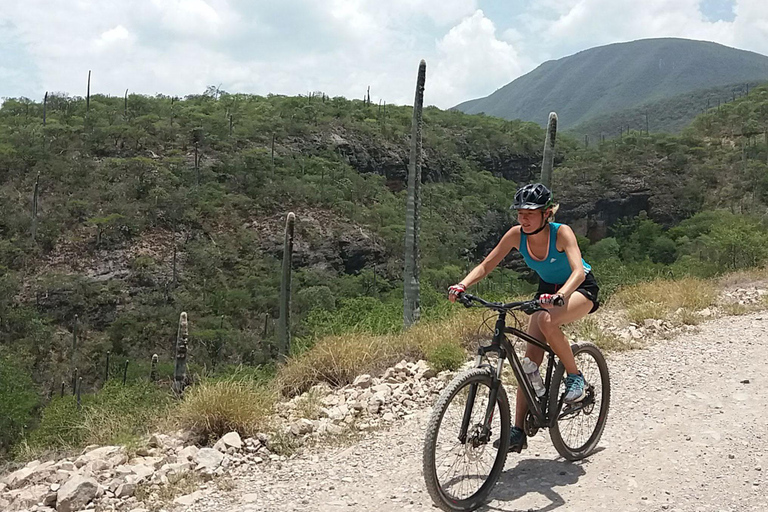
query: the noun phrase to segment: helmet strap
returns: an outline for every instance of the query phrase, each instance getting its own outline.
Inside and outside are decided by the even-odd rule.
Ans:
[[[536,234],[540,232],[546,228],[544,227],[547,227],[549,223],[548,221],[544,221],[544,222],[541,227],[540,227],[532,232],[528,233],[527,233],[521,229],[522,233],[526,235],[527,236],[531,236]]]

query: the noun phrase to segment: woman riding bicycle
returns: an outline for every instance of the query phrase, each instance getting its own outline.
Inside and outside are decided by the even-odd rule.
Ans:
[[[595,311],[599,305],[597,297],[598,286],[589,266],[582,258],[575,234],[569,226],[550,221],[557,209],[549,189],[539,183],[523,186],[517,191],[511,208],[516,210],[520,226],[513,226],[484,260],[457,284],[449,287],[449,300],[455,301],[458,295],[490,273],[514,247],[521,253],[527,265],[539,275],[539,284],[536,296],[547,311],[540,311],[532,315],[527,332],[538,339],[546,340],[564,365],[567,373],[565,403],[576,403],[585,397],[585,381],[575,362],[571,347],[561,328],[565,324],[578,320]],[[526,436],[522,429],[528,406],[519,388],[516,403],[515,425],[511,430],[510,451],[518,452],[527,447]],[[527,343],[526,356],[540,366],[545,351]],[[552,307],[558,296],[565,302],[561,307]]]

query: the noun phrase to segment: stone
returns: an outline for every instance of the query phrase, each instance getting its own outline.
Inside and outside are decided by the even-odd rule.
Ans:
[[[49,492],[45,497],[43,500],[43,505],[47,507],[55,507],[57,500],[57,492]]]
[[[191,445],[186,447],[179,451],[178,455],[178,459],[180,462],[189,461],[193,461],[199,450],[195,445]]]
[[[229,448],[233,448],[236,450],[242,449],[243,444],[240,435],[236,432],[233,431],[226,434],[214,445],[214,449],[223,452],[227,452]]]
[[[204,468],[210,470],[214,470],[219,467],[224,457],[224,455],[220,452],[211,448],[201,448],[195,456],[195,461],[197,464],[198,469]]]
[[[19,506],[23,509],[31,508],[44,501],[47,496],[50,493],[48,485],[35,485],[11,491],[4,496],[6,496],[18,511]]]
[[[97,495],[100,489],[99,485],[95,479],[78,475],[75,475],[61,487],[58,492],[57,507],[57,512],[72,512],[80,510],[86,507]]]
[[[54,462],[39,463],[39,461],[32,461],[23,468],[10,474],[4,481],[10,490],[20,488],[31,483],[36,483],[45,479],[55,472]]]
[[[122,464],[127,461],[127,457],[125,455],[123,446],[103,446],[105,447],[96,448],[88,451],[76,459],[74,464],[77,468],[81,468],[89,463],[94,461],[103,460],[109,468]]]
[[[353,382],[353,386],[362,389],[369,388],[372,384],[372,379],[371,375],[367,374],[363,374],[355,378]]]
[[[140,481],[151,476],[156,470],[152,467],[141,464],[137,464],[130,467],[132,472],[136,477],[137,481]]]
[[[173,503],[179,505],[183,506],[188,507],[195,503],[204,496],[204,492],[199,490],[187,495],[181,496],[174,499]]]
[[[293,435],[298,436],[311,433],[314,431],[315,426],[313,422],[305,418],[301,418],[290,426],[290,431]]]
[[[125,498],[133,496],[136,488],[136,484],[132,483],[126,483],[119,485],[115,491],[115,497],[120,498]]]

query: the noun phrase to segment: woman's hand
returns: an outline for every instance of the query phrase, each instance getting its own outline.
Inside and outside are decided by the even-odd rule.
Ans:
[[[539,302],[542,307],[546,309],[550,309],[557,306],[558,301],[561,305],[564,298],[562,294],[556,293],[558,294],[541,294],[539,297]]]
[[[448,292],[448,298],[450,302],[455,302],[458,297],[460,293],[466,292],[466,287],[463,283],[458,283],[449,287]]]

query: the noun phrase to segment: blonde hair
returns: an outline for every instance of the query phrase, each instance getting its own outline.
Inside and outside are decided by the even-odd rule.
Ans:
[[[553,221],[556,213],[558,212],[560,205],[556,203],[549,207],[551,211],[548,217],[547,216],[547,221]]]

